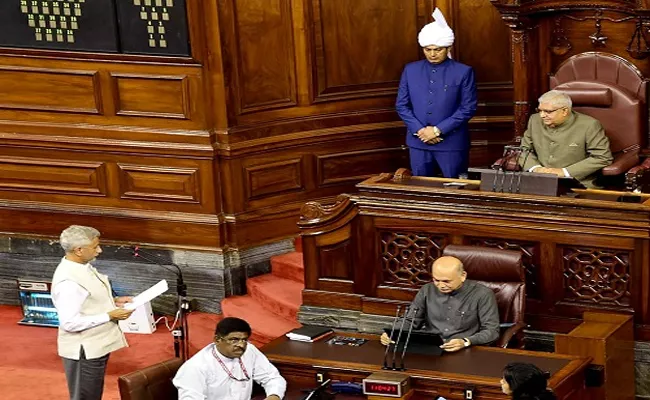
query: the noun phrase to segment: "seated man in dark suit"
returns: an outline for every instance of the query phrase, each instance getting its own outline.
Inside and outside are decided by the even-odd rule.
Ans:
[[[421,288],[411,304],[411,310],[418,310],[408,318],[414,318],[413,325],[414,329],[424,329],[429,332],[439,334],[445,342],[440,348],[452,352],[473,345],[489,344],[499,338],[499,318],[497,302],[493,291],[480,283],[466,279],[467,275],[460,260],[454,257],[445,256],[439,258],[433,263],[432,270],[433,282],[425,285]],[[381,338],[381,343],[387,346],[390,342],[390,338],[384,333]]]
[[[597,186],[594,182],[597,172],[611,163],[613,159],[608,139],[601,124],[596,119],[572,110],[572,102],[569,96],[559,91],[549,91],[539,98],[538,114],[532,115],[529,120],[527,129],[522,140],[522,147],[530,149],[530,154],[519,157],[519,162],[523,169],[530,172],[555,174],[561,177],[573,177],[587,187]]]

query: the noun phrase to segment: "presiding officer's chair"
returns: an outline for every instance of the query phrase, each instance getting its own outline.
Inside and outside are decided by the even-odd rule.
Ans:
[[[122,400],[178,400],[178,395],[177,390],[173,384],[172,380],[183,362],[180,358],[174,358],[150,366],[145,368],[119,377],[118,383],[120,394]]]
[[[640,167],[640,152],[647,147],[647,81],[635,66],[620,56],[602,52],[585,52],[571,57],[564,61],[549,78],[549,88],[563,92],[571,97],[575,111],[591,116],[601,123],[610,142],[610,146],[614,159],[612,163],[602,169],[599,183],[606,187],[621,188],[625,185],[628,190],[635,190],[647,168]],[[493,164],[493,168],[500,168],[511,171],[520,171],[517,160],[520,156],[518,152],[508,154]]]
[[[520,252],[511,250],[504,250],[486,247],[457,245],[449,245],[444,248],[442,255],[456,257],[463,263],[468,279],[477,281],[493,290],[497,298],[501,328],[501,334],[495,345],[503,348],[510,347],[516,347],[523,348],[523,328],[527,326],[524,322],[525,300],[525,272],[522,265],[522,257]]]

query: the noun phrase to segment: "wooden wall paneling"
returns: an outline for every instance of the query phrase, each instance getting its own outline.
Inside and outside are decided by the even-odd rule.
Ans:
[[[103,238],[110,242],[150,244],[167,247],[212,251],[217,251],[223,246],[219,228],[220,222],[216,216],[192,213],[172,212],[163,213],[156,211],[72,204],[54,204],[46,202],[25,202],[1,199],[0,204],[0,221],[11,221],[11,231],[3,224],[3,230],[12,234],[30,237],[56,237],[63,229],[72,224],[93,226],[100,230]]]
[[[398,169],[401,167],[408,165],[408,155],[404,146],[390,148],[378,148],[365,150],[349,151],[316,156],[317,177],[316,182],[319,187],[344,183],[356,183],[375,175],[385,172]]]
[[[98,196],[103,197],[107,195],[107,184],[105,162],[66,161],[38,158],[0,156],[0,190],[4,190],[58,194],[69,194],[83,196]]]
[[[179,128],[188,131],[183,140],[192,135],[207,137],[204,103],[202,72],[200,67],[184,65],[152,65],[133,63],[120,63],[41,59],[25,57],[19,58],[0,55],[0,92],[3,98],[0,102],[0,119],[11,122],[18,127],[14,132],[21,132],[24,126],[45,122],[48,129],[67,124],[71,126],[70,135],[79,130],[79,124],[88,124],[107,130],[127,126],[154,128],[156,133],[160,134],[166,131],[176,133]],[[130,140],[137,140],[139,135],[145,134],[146,129],[132,129]],[[114,139],[123,139],[123,134],[113,133]],[[26,115],[23,110],[33,111]]]
[[[473,67],[479,87],[487,85],[502,85],[512,91],[512,74],[511,51],[509,38],[510,32],[507,26],[503,22],[499,13],[488,1],[464,0],[450,1],[452,5],[451,14],[455,37],[454,51],[451,55],[464,63]]]
[[[338,100],[349,98],[367,98],[371,96],[394,95],[403,67],[407,63],[418,59],[419,47],[417,43],[418,15],[417,1],[389,0],[371,0],[362,2],[346,0],[313,0],[311,4],[314,21],[314,45],[315,57],[314,70],[315,102]]]
[[[192,107],[191,103],[189,78],[185,76],[158,76],[127,74],[111,74],[115,99],[116,115],[153,117],[183,119],[190,120]]]
[[[8,109],[37,111],[94,114],[103,114],[101,91],[98,70],[81,70],[17,66],[0,66],[0,110]]]
[[[201,203],[200,195],[201,191],[199,173],[199,168],[183,168],[164,166],[147,166],[117,163],[120,173],[120,191],[122,199],[137,199],[163,201],[167,200],[176,202]]]
[[[246,197],[247,201],[280,194],[284,194],[305,191],[305,185],[303,179],[303,157],[298,157],[270,163],[259,164],[244,167],[246,190]]]
[[[291,6],[291,0],[219,0],[219,9],[222,25],[222,34],[227,44],[224,48],[224,58],[227,73],[232,81],[227,83],[230,99],[236,108],[229,113],[231,117],[253,112],[297,105],[294,51]]]
[[[9,200],[47,202],[53,207],[69,205],[116,208],[115,213],[121,208],[207,214],[217,214],[217,208],[211,160],[204,160],[158,157],[140,157],[136,160],[128,154],[110,154],[87,151],[83,160],[62,150],[3,148],[3,155],[0,159],[5,163],[0,186],[0,198]]]

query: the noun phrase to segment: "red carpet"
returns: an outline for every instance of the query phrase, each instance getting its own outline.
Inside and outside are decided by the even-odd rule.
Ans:
[[[0,305],[0,333],[4,343],[0,365],[0,386],[3,400],[46,399],[67,399],[68,393],[62,363],[57,354],[56,343],[57,329],[51,328],[17,325],[22,316],[21,307]],[[272,273],[252,278],[247,281],[248,294],[222,300],[223,315],[241,317],[249,322],[253,330],[251,341],[259,347],[301,325],[296,320],[296,314],[302,302],[302,290],[304,286],[304,269],[302,263],[302,253],[295,252],[271,258]],[[119,400],[119,392],[117,388],[117,377],[170,358],[174,356],[173,339],[163,323],[159,323],[157,332],[149,335],[126,334],[130,347],[112,353],[108,365],[103,400]],[[189,317],[190,353],[194,353],[212,341],[216,324],[223,316],[203,313],[191,313]],[[301,251],[299,239],[295,247]]]
[[[271,257],[272,273],[251,278],[247,280],[247,295],[243,296],[230,297],[222,301],[222,311],[225,316],[238,316],[247,320],[251,325],[253,332],[252,339],[265,344],[291,330],[301,326],[297,321],[296,317],[298,310],[302,303],[302,291],[304,287],[304,277],[303,254],[299,252],[294,252],[282,255]],[[296,248],[301,249],[301,241],[296,239]]]
[[[2,361],[0,361],[0,386],[3,400],[46,399],[67,399],[68,395],[64,372],[61,360],[57,355],[56,342],[57,328],[17,325],[22,316],[21,308],[16,306],[0,306],[0,331],[3,340]],[[161,322],[156,332],[150,335],[126,334],[130,347],[113,353],[109,360],[105,385],[104,400],[119,400],[119,393],[117,387],[117,378],[121,375],[170,358],[174,356],[173,337]],[[190,350],[192,354],[210,342],[214,334],[214,329],[221,316],[201,313],[193,313],[189,315],[190,339]]]

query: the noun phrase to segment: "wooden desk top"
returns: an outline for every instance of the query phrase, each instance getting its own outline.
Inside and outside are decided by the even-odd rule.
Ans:
[[[406,354],[405,363],[408,374],[415,378],[450,380],[472,384],[499,387],[503,369],[509,362],[522,362],[533,363],[543,370],[549,371],[552,375],[548,386],[556,387],[569,377],[584,370],[590,362],[590,358],[547,353],[476,346],[453,353],[446,353],[439,357],[419,354]],[[327,338],[314,343],[291,341],[284,337],[279,338],[264,347],[263,351],[274,364],[327,368],[368,373],[381,370],[385,347],[379,343],[378,336],[346,333],[336,333],[345,336],[364,337],[370,339],[360,347],[333,345],[327,343]],[[399,354],[396,360],[399,366]]]

